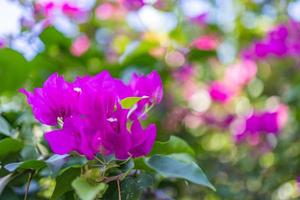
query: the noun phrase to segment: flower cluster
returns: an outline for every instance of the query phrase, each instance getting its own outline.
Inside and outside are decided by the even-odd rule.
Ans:
[[[247,140],[250,144],[255,145],[259,143],[262,136],[270,134],[277,135],[287,122],[288,114],[287,106],[283,105],[281,105],[274,111],[269,111],[258,113],[253,113],[249,116],[244,119],[241,120],[237,125],[234,131],[234,136],[236,141],[239,142]]]
[[[134,74],[128,84],[126,84],[120,80],[112,77],[107,71],[104,71],[93,77],[89,76],[79,77],[72,83],[66,82],[63,77],[55,73],[48,78],[42,88],[36,88],[32,93],[21,88],[21,92],[25,94],[34,114],[35,118],[44,124],[54,126],[62,125],[61,129],[55,130],[45,133],[45,138],[53,152],[59,154],[66,154],[75,151],[91,160],[98,153],[105,155],[113,154],[118,159],[126,159],[130,157],[138,157],[148,154],[151,150],[156,137],[156,127],[153,123],[144,129],[141,124],[141,120],[146,118],[146,111],[151,107],[159,103],[162,99],[163,92],[161,79],[158,73],[154,71],[146,76]],[[125,106],[121,103],[132,99],[136,99],[131,106]]]
[[[267,58],[271,56],[280,57],[278,58],[289,56],[298,56],[300,52],[300,35],[299,37],[300,29],[300,24],[291,20],[288,24],[282,24],[276,27],[268,33],[266,38],[260,41],[255,42],[250,48],[244,50],[242,53],[244,57],[254,59],[263,59]]]

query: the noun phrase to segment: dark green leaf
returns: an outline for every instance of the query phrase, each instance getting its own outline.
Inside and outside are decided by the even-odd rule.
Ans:
[[[57,199],[64,194],[72,190],[72,188],[71,184],[74,179],[80,175],[80,171],[81,171],[80,167],[71,167],[63,170],[60,175],[56,178],[56,183],[54,191],[51,197],[51,200]]]
[[[144,173],[143,173],[133,177],[127,177],[123,180],[120,182],[121,198],[123,200],[139,200],[142,193],[144,189],[152,185],[153,185],[154,179],[152,175]],[[110,183],[108,188],[104,195],[103,200],[118,200],[118,190],[116,181]]]
[[[99,183],[95,185],[92,185],[89,183],[87,181],[84,177],[78,177],[72,182],[72,186],[75,190],[80,199],[85,200],[94,200],[100,193],[100,196],[104,193],[107,187],[108,186],[104,183]]]
[[[5,165],[5,169],[6,169],[11,172],[12,172],[18,169],[31,169],[38,170],[43,168],[46,167],[46,163],[44,161],[40,160],[30,160],[28,161],[20,162],[16,163],[12,163]]]
[[[194,150],[183,140],[180,138],[175,136],[171,136],[169,140],[165,142],[155,142],[155,143],[150,155],[161,154],[165,155],[175,153],[186,153],[191,155],[194,156],[195,154]]]
[[[2,140],[0,140],[0,158],[2,158],[12,153],[14,153],[19,152],[22,148],[23,147],[23,143],[21,141],[14,139],[10,138],[6,138]]]
[[[66,38],[62,33],[58,31],[53,27],[48,27],[48,28],[44,30],[40,36],[41,40],[46,44],[46,47],[49,47],[54,44],[59,44],[63,45],[67,47],[70,46],[70,39]]]
[[[0,49],[0,77],[1,83],[0,92],[7,90],[9,90],[15,92],[20,88],[25,80],[28,76],[30,69],[26,61],[22,55],[13,50],[4,48],[5,49]]]
[[[192,161],[186,162],[181,161],[183,160],[177,160],[173,157],[159,155],[155,155],[145,161],[148,165],[150,167],[163,175],[167,177],[180,178],[185,179],[194,183],[211,188],[211,189],[215,190],[214,186],[211,184],[202,170],[197,164]]]
[[[216,51],[202,51],[197,49],[193,49],[189,52],[188,56],[190,60],[195,61],[199,61],[207,59],[207,58],[212,57],[216,55]]]
[[[144,170],[150,172],[154,172],[154,170],[148,166],[145,162],[145,158],[143,157],[139,157],[141,158],[135,158],[134,161],[134,168],[137,169]]]

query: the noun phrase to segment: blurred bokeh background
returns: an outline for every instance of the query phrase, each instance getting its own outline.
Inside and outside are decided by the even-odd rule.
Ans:
[[[187,185],[184,181],[165,179],[157,183],[157,193],[164,199],[194,200],[199,199],[211,200],[228,199],[300,199],[298,180],[300,173],[300,1],[278,0],[105,0],[0,0],[0,140],[8,136],[21,139],[26,143],[19,156],[21,160],[36,159],[42,154],[50,154],[42,137],[43,131],[48,127],[43,127],[34,120],[23,96],[17,90],[24,87],[31,89],[40,86],[51,73],[58,72],[71,81],[78,75],[89,74],[93,75],[105,70],[124,80],[128,80],[132,72],[147,73],[156,69],[160,74],[164,84],[164,102],[157,108],[151,111],[151,120],[155,122],[159,128],[157,140],[164,141],[173,135],[183,138],[194,148],[198,162],[216,188],[216,192],[191,184]],[[42,176],[33,183],[37,199],[47,199],[51,194],[51,178]],[[19,195],[22,179],[16,180],[0,199],[22,199]],[[0,151],[1,163],[5,164],[17,158],[13,156],[2,160]],[[1,176],[6,173],[4,169],[0,169]]]

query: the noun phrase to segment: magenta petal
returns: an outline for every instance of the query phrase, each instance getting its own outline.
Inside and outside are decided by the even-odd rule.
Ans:
[[[279,130],[278,117],[278,113],[276,112],[267,112],[265,113],[261,116],[262,130],[269,133],[277,133]]]
[[[54,126],[57,125],[57,119],[60,118],[64,119],[64,118],[68,117],[77,112],[76,107],[78,97],[78,93],[74,89],[71,84],[67,83],[62,77],[55,73],[48,78],[44,84],[42,88],[36,88],[33,92],[29,92],[23,89],[20,90],[20,92],[26,95],[29,104],[31,105],[33,113],[36,119],[40,121],[41,123]]]
[[[146,106],[151,106],[160,103],[163,97],[163,89],[162,82],[159,75],[156,71],[152,72],[146,76],[141,75],[133,74],[129,84],[133,92],[133,96],[143,97],[143,99],[138,102],[137,107],[133,113],[131,114],[130,119],[134,120],[138,118],[145,118],[144,113],[144,111]]]
[[[123,160],[128,158],[129,156],[130,158],[129,150],[131,145],[130,136],[128,132],[106,132],[102,137],[103,142],[102,144],[105,149],[107,152],[107,154],[114,154],[117,159]]]
[[[31,105],[33,114],[34,114],[35,118],[41,122],[41,123],[54,126],[57,125],[57,121],[58,115],[45,103],[48,103],[44,101],[43,92],[42,93],[41,89],[35,89],[34,93],[29,92],[24,89],[20,89],[19,91],[24,94],[26,95],[28,103]]]
[[[45,139],[48,143],[52,151],[57,154],[67,154],[74,150],[75,150],[76,144],[74,136],[68,131],[64,130],[54,130],[56,131],[52,131],[45,133]]]
[[[154,124],[149,125],[144,131],[138,121],[135,121],[132,125],[131,131],[132,131],[131,135],[132,143],[133,144],[130,151],[133,157],[137,157],[147,155],[151,150],[153,146],[156,136],[156,128]]]
[[[131,143],[129,134],[125,132],[120,133],[122,134],[117,134],[115,138],[114,146],[115,148],[115,156],[117,159],[124,160],[130,157],[129,150]]]
[[[131,79],[130,84],[135,93],[136,96],[147,96],[151,102],[152,103],[160,103],[161,99],[162,101],[163,93],[163,89],[162,82],[159,75],[156,71],[154,71],[152,72],[146,76],[140,76],[136,74],[133,74]]]

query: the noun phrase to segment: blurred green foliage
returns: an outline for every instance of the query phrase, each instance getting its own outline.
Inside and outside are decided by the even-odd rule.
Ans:
[[[214,34],[220,43],[230,41],[236,52],[230,63],[236,62],[239,58],[238,52],[249,45],[255,39],[262,38],[271,26],[287,20],[286,6],[289,1],[264,1],[260,5],[248,0],[233,0],[236,10],[233,29],[229,31],[224,30],[221,25],[214,23],[198,26],[185,19],[176,6],[175,1],[168,4],[166,10],[178,12],[179,19],[177,27],[168,34],[159,34],[151,32],[140,33],[132,30],[124,19],[100,20],[94,16],[85,23],[79,25],[81,31],[87,34],[91,41],[91,46],[87,52],[78,58],[69,52],[73,41],[52,27],[48,27],[39,36],[46,48],[32,60],[28,61],[19,53],[8,48],[0,49],[0,175],[0,186],[1,200],[14,200],[23,198],[28,176],[33,176],[29,189],[30,199],[76,199],[74,192],[83,199],[117,199],[117,183],[113,182],[97,185],[86,177],[77,178],[83,170],[87,170],[87,174],[95,172],[80,168],[87,161],[74,155],[66,162],[64,158],[52,159],[52,155],[42,135],[49,127],[42,126],[32,118],[30,109],[25,102],[25,98],[18,93],[18,89],[41,87],[45,79],[53,72],[58,72],[71,81],[78,75],[90,74],[94,75],[106,69],[114,76],[127,80],[132,71],[147,73],[155,69],[160,73],[164,84],[164,100],[160,107],[150,112],[149,117],[158,125],[158,137],[150,158],[134,160],[135,169],[146,169],[150,171],[127,177],[121,181],[122,199],[173,199],[190,200],[203,199],[207,200],[236,199],[296,199],[300,197],[299,189],[296,180],[300,173],[300,100],[300,83],[299,60],[292,58],[272,58],[257,62],[258,72],[256,77],[231,104],[225,106],[218,104],[211,105],[209,112],[221,117],[233,113],[248,106],[258,109],[263,109],[272,96],[289,106],[289,121],[277,138],[271,138],[274,145],[271,150],[265,151],[258,147],[245,144],[236,144],[233,140],[230,128],[222,128],[199,122],[192,123],[195,119],[186,113],[195,113],[184,98],[184,90],[174,77],[174,73],[180,66],[170,66],[166,57],[171,52],[178,51],[184,55],[185,63],[195,67],[193,74],[197,86],[203,89],[213,80],[218,79],[226,68],[227,64],[222,63],[218,50],[207,51],[191,48],[190,44],[197,36]],[[96,31],[101,28],[110,30],[111,40],[109,46],[102,46],[96,40]],[[243,21],[245,12],[250,12],[255,15],[255,26],[250,28]],[[263,9],[264,6],[271,6],[278,12],[275,18],[268,18]],[[184,177],[188,180],[217,189],[215,191],[178,179],[161,177]],[[187,160],[192,161],[192,171],[186,169],[184,164]],[[118,169],[126,174],[129,163],[117,165],[126,169]],[[160,171],[160,175],[153,175],[153,169]],[[201,169],[202,168],[212,185],[207,180]],[[160,165],[161,160],[167,160],[164,165]],[[127,106],[131,107],[132,102],[125,102]],[[110,174],[115,175],[116,171],[110,170]],[[173,157],[165,154],[177,153]],[[134,42],[133,49],[127,48]],[[280,2],[285,2],[283,8]],[[197,173],[196,177],[190,173]],[[185,53],[187,47],[189,53]],[[129,193],[129,197],[123,196]],[[195,163],[200,164],[200,168]]]

